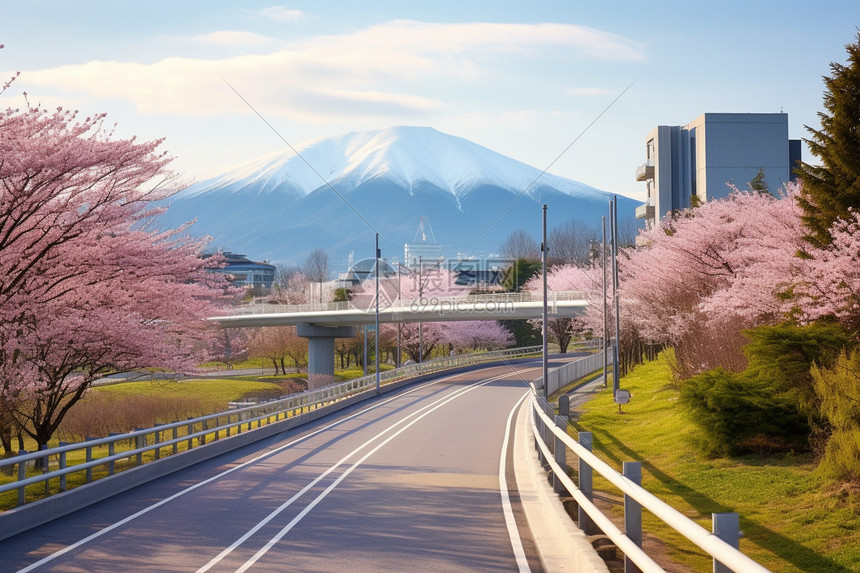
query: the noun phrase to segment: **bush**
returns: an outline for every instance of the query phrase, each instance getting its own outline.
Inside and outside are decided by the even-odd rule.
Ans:
[[[743,348],[750,366],[741,373],[730,372],[720,368],[702,373],[689,379],[682,387],[681,398],[692,411],[695,423],[704,430],[703,450],[710,455],[735,455],[751,452],[766,454],[776,451],[808,450],[811,428],[820,429],[822,418],[810,369],[814,363],[830,365],[849,340],[844,330],[836,324],[820,322],[804,326],[786,324],[761,327],[743,332],[752,341]]]
[[[107,437],[111,432],[122,433],[132,431],[137,428],[147,428],[159,423],[168,423],[206,414],[212,410],[214,405],[198,397],[188,396],[156,396],[146,395],[112,396],[96,391],[90,391],[87,397],[74,405],[65,417],[58,431],[59,438],[66,441],[80,441],[90,437]]]
[[[842,350],[849,344],[850,338],[844,329],[837,324],[824,321],[820,321],[802,326],[784,324],[773,326],[764,326],[743,332],[752,341],[743,348],[749,360],[748,371],[754,372],[756,376],[772,379],[775,391],[791,393],[797,400],[801,408],[808,412],[814,412],[816,400],[810,370],[813,364],[828,366],[832,364]]]
[[[736,373],[719,368],[698,375],[685,382],[681,391],[681,400],[691,410],[693,422],[704,430],[701,446],[705,453],[712,456],[726,455],[731,456],[751,452],[762,454],[793,449],[806,449],[809,427],[806,417],[799,412],[796,401],[788,395],[774,391],[772,381],[752,376],[746,372]]]
[[[825,476],[831,479],[843,481],[860,481],[860,351],[856,350],[849,354],[843,352],[832,367],[824,369],[814,366],[811,372],[815,392],[820,403],[820,413],[830,427],[831,434],[826,444],[819,468]]]

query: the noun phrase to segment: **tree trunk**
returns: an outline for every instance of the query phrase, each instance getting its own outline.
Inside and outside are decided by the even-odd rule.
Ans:
[[[5,455],[13,455],[14,453],[12,449],[12,424],[9,416],[4,413],[0,413],[0,443],[1,441]]]

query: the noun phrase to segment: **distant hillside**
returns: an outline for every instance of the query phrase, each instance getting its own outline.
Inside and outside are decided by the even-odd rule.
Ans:
[[[171,226],[197,218],[193,233],[213,236],[213,246],[276,262],[301,263],[312,249],[322,247],[329,252],[332,270],[344,270],[349,252],[354,252],[356,260],[373,255],[374,230],[380,232],[383,257],[402,260],[404,243],[413,241],[421,216],[427,216],[446,256],[452,257],[462,252],[477,256],[493,254],[511,231],[522,228],[538,239],[541,223],[541,205],[547,203],[549,228],[573,218],[598,227],[612,195],[574,181],[546,173],[468,141],[425,127],[396,127],[379,131],[354,133],[308,142],[296,148],[306,162],[289,150],[247,162],[188,188],[171,198],[171,205],[163,220]],[[639,202],[619,196],[619,220],[632,220]],[[514,204],[503,216],[498,216],[516,199]]]

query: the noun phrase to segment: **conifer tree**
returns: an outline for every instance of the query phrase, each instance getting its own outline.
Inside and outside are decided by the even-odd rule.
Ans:
[[[831,243],[830,227],[836,220],[849,218],[849,209],[860,209],[860,32],[857,41],[846,46],[848,57],[848,64],[831,63],[832,76],[823,78],[826,88],[823,99],[826,112],[819,112],[821,129],[806,128],[811,134],[811,138],[805,140],[811,152],[822,161],[820,165],[813,165],[801,162],[797,171],[803,182],[803,190],[799,203],[803,211],[803,221],[807,228],[807,240],[820,247]]]
[[[769,188],[765,178],[764,168],[760,168],[758,172],[754,178],[749,182],[749,189],[756,192],[760,193],[769,194]]]

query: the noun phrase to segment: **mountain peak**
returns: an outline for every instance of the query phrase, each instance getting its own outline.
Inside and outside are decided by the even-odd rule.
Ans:
[[[254,257],[299,264],[314,247],[328,250],[334,267],[342,268],[349,252],[367,253],[369,233],[379,232],[386,258],[401,259],[403,244],[411,239],[422,216],[429,216],[445,255],[494,253],[512,230],[540,228],[541,204],[549,204],[551,228],[567,220],[577,220],[598,229],[610,195],[578,182],[552,175],[459,137],[452,136],[429,127],[399,126],[376,131],[356,132],[312,141],[244,163],[172,196],[163,224],[176,225],[197,218],[192,233],[212,236],[218,244]],[[619,197],[621,217],[632,219],[637,202]]]
[[[296,146],[297,155],[289,148],[238,165],[213,178],[198,183],[183,192],[183,196],[193,196],[212,190],[230,188],[237,191],[252,186],[261,194],[277,189],[283,192],[305,196],[328,183],[347,192],[375,178],[384,177],[408,189],[427,183],[452,194],[458,200],[470,190],[483,185],[492,186],[520,193],[528,189],[531,195],[540,187],[549,186],[573,196],[603,197],[602,192],[583,184],[549,174],[543,174],[537,169],[465,139],[443,133],[431,127],[413,126],[397,126],[375,131],[353,132],[334,137],[312,140]]]

